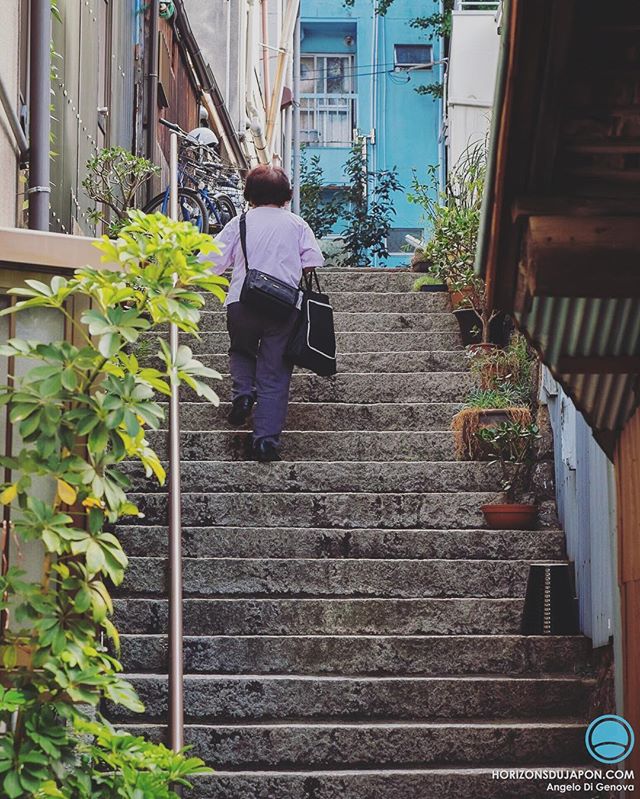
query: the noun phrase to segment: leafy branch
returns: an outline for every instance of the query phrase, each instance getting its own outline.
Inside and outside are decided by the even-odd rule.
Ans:
[[[144,367],[129,350],[131,344],[169,322],[196,336],[205,291],[223,301],[227,280],[210,274],[209,264],[198,261],[198,255],[216,252],[214,243],[189,224],[131,210],[118,238],[98,243],[105,261],[122,265],[120,269],[78,269],[72,278],[54,277],[48,285],[33,279],[11,292],[20,300],[2,314],[28,312],[38,307],[64,313],[80,335],[80,347],[66,341],[42,342],[13,338],[0,348],[0,354],[35,364],[12,384],[0,387],[0,398],[20,436],[21,450],[12,457],[0,458],[0,465],[11,472],[11,480],[0,485],[0,503],[10,507],[16,539],[39,542],[45,553],[41,581],[29,581],[15,565],[0,577],[0,610],[10,618],[0,645],[0,723],[5,731],[0,738],[0,793],[10,799],[114,799],[175,799],[170,783],[186,784],[189,776],[206,770],[201,761],[113,730],[98,711],[102,701],[117,703],[139,713],[143,707],[131,685],[121,676],[122,666],[102,641],[109,641],[117,655],[119,644],[109,587],[123,582],[128,560],[117,537],[107,528],[122,518],[141,515],[126,495],[131,482],[120,466],[125,459],[141,461],[147,475],[164,482],[164,467],[146,439],[146,431],[160,428],[164,412],[155,399],[157,393],[168,395],[183,382],[215,404],[219,398],[205,380],[220,376],[193,358],[190,348],[181,345],[175,359],[162,339],[157,339],[162,368]],[[73,298],[91,306],[78,321],[65,308]],[[52,489],[50,502],[35,495],[34,480],[43,478]]]
[[[101,151],[86,162],[87,176],[82,180],[82,185],[89,198],[103,207],[101,211],[96,208],[91,214],[91,218],[94,223],[103,222],[109,226],[109,231],[113,236],[128,220],[128,211],[135,206],[136,195],[141,187],[149,180],[160,172],[160,168],[148,160],[134,155],[122,147],[112,147]]]

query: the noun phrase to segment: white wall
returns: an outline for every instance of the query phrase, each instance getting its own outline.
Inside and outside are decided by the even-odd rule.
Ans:
[[[448,159],[450,165],[455,164],[464,150],[470,145],[482,140],[489,132],[495,84],[500,41],[495,12],[460,11],[453,13],[447,96],[447,118]]]
[[[1,178],[0,205],[0,226],[12,227],[16,225],[17,198],[17,152],[12,134],[3,109],[0,103],[0,174]],[[12,0],[3,4],[3,18],[0,27],[0,73],[10,97],[14,102],[14,108],[18,110],[18,56],[19,32],[19,2]]]
[[[246,136],[246,151],[253,164],[257,162],[250,131],[247,127],[252,117],[256,116],[264,130],[265,122],[265,100],[263,88],[261,12],[261,0],[184,0],[192,29],[206,59],[210,64],[234,124],[241,136]],[[269,46],[278,48],[284,8],[284,0],[268,0]],[[275,72],[277,51],[272,49],[268,53],[272,88]],[[279,151],[281,138],[279,118],[274,139],[274,149]]]

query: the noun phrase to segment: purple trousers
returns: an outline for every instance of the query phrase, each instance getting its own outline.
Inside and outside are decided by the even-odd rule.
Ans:
[[[286,321],[275,321],[252,310],[239,301],[227,305],[227,327],[231,341],[229,352],[233,399],[242,396],[252,396],[257,400],[253,416],[254,428],[253,441],[266,439],[278,445],[287,415],[292,367],[284,358],[286,346],[299,312],[295,309]]]

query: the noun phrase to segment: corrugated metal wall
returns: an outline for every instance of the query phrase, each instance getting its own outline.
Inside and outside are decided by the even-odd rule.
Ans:
[[[584,634],[592,638],[594,647],[605,645],[614,633],[615,623],[615,611],[614,602],[617,583],[613,556],[616,532],[616,504],[613,466],[595,440],[588,425],[559,385],[544,368],[542,400],[548,404],[554,436],[556,486],[559,518],[565,530],[568,556],[575,565],[581,628]]]

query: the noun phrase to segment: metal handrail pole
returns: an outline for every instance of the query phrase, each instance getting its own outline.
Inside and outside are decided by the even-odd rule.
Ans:
[[[184,747],[183,624],[183,587],[182,564],[181,514],[180,456],[179,392],[178,377],[172,373],[169,424],[169,581],[169,735],[171,748],[176,752]],[[170,135],[170,215],[172,219],[178,219],[178,135],[173,131]],[[170,347],[172,363],[175,363],[179,344],[178,329],[175,324],[170,324]]]

